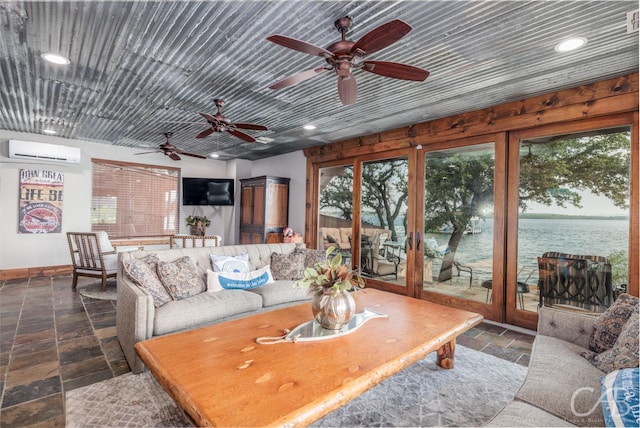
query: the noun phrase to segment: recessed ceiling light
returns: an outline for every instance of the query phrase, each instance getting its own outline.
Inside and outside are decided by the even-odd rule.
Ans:
[[[57,54],[51,53],[45,53],[41,55],[43,59],[44,59],[49,62],[56,64],[62,65],[66,65],[70,63],[69,59],[63,56]]]
[[[308,130],[312,130],[316,129],[316,126],[311,124],[307,124],[303,126],[303,129]]]
[[[54,135],[58,133],[54,130],[50,129],[44,129],[42,132],[49,135]]]
[[[557,44],[554,49],[558,52],[566,52],[571,51],[577,49],[581,47],[587,43],[587,39],[582,37],[575,37],[563,41]]]

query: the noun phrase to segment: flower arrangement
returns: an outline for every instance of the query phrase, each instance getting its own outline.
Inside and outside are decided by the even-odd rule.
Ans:
[[[192,227],[197,225],[200,223],[207,227],[211,224],[211,221],[205,216],[198,216],[190,215],[186,217],[186,225],[188,226],[192,226]]]
[[[310,288],[310,293],[315,294],[324,294],[331,290],[334,295],[344,291],[356,290],[365,286],[364,279],[353,270],[343,263],[342,255],[335,246],[331,246],[326,250],[324,262],[317,263],[312,267],[306,268],[304,272],[304,277],[293,284],[296,286]]]
[[[189,215],[186,219],[187,226],[190,226],[192,235],[205,236],[206,227],[210,226],[211,221],[205,216],[197,216]]]

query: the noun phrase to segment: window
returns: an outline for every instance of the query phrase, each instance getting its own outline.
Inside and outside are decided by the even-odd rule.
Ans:
[[[178,192],[180,179],[180,169],[160,166],[147,165],[98,159],[92,159],[92,190],[91,219],[92,231],[107,231],[111,238],[116,238],[171,235],[177,233],[179,212]]]

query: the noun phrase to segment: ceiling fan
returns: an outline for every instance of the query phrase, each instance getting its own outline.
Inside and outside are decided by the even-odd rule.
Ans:
[[[215,99],[214,102],[217,108],[217,113],[213,115],[207,113],[197,112],[208,122],[169,122],[172,123],[188,123],[204,125],[208,126],[208,128],[198,134],[195,138],[203,138],[208,136],[215,132],[228,132],[236,137],[248,142],[256,142],[256,139],[246,133],[239,130],[239,129],[262,130],[269,130],[266,126],[248,123],[234,123],[229,119],[222,115],[222,108],[225,102],[221,99]]]
[[[172,145],[169,140],[173,134],[172,132],[167,132],[163,134],[166,138],[166,142],[159,145],[158,149],[151,151],[147,152],[137,153],[135,155],[154,153],[159,152],[163,153],[170,158],[176,161],[181,160],[181,157],[178,155],[184,155],[202,159],[206,159],[208,157],[201,155],[187,152],[180,149]]]
[[[311,55],[323,57],[329,65],[315,68],[297,73],[273,84],[269,88],[274,90],[284,88],[304,81],[326,71],[334,70],[338,77],[338,92],[343,105],[349,105],[355,103],[357,99],[357,86],[352,70],[358,69],[383,76],[402,80],[423,81],[428,77],[429,72],[423,69],[409,65],[393,62],[364,60],[365,56],[380,50],[394,43],[411,31],[412,27],[404,21],[396,19],[383,24],[372,30],[355,42],[346,39],[346,34],[353,22],[349,15],[335,21],[334,26],[342,33],[342,39],[332,44],[325,49],[287,36],[277,34],[266,37],[269,41],[294,50]]]

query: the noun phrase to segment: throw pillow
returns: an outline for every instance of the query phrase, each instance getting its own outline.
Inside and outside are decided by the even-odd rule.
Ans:
[[[224,289],[223,288],[220,284],[217,278],[218,273],[211,271],[213,270],[207,269],[207,292],[216,292],[221,291]]]
[[[629,294],[625,293],[619,296],[615,301],[595,322],[589,344],[589,349],[594,352],[599,353],[603,352],[613,347],[623,327],[632,313],[638,306],[638,298]]]
[[[599,354],[591,351],[584,351],[580,354],[589,360],[589,362],[599,369],[606,373],[609,373],[619,369],[635,367],[639,365],[639,343],[638,339],[640,332],[640,323],[638,307],[636,309],[624,325],[613,347]]]
[[[271,255],[271,271],[275,280],[297,280],[303,278],[305,266],[305,254],[298,252],[294,252],[289,254],[273,253]]]
[[[210,255],[212,266],[214,272],[229,272],[244,273],[249,272],[249,258],[248,253],[244,253],[236,256],[223,256],[211,254]]]
[[[215,292],[216,290],[227,289],[240,289],[244,290],[249,289],[256,288],[274,281],[271,273],[270,266],[268,265],[260,269],[246,273],[239,273],[217,272],[208,271],[209,276],[208,277],[207,291]]]
[[[605,423],[606,427],[636,427],[640,426],[640,417],[637,410],[640,406],[639,394],[640,386],[640,369],[637,367],[613,371],[601,379],[602,383],[602,405]]]
[[[322,263],[326,260],[325,256],[326,256],[325,250],[318,250],[306,248],[296,248],[295,253],[301,253],[305,255],[304,268],[314,267],[318,263]]]
[[[184,256],[171,262],[159,261],[157,269],[159,279],[174,300],[181,300],[204,291],[206,287],[202,279],[199,274],[196,266],[189,256]]]
[[[154,254],[141,259],[131,259],[123,261],[123,268],[126,274],[138,285],[147,291],[151,295],[155,307],[159,307],[173,300],[161,282],[156,272],[156,268],[158,260]]]
[[[326,238],[328,243],[332,243],[333,244],[337,243],[337,240],[331,235],[327,235]]]

